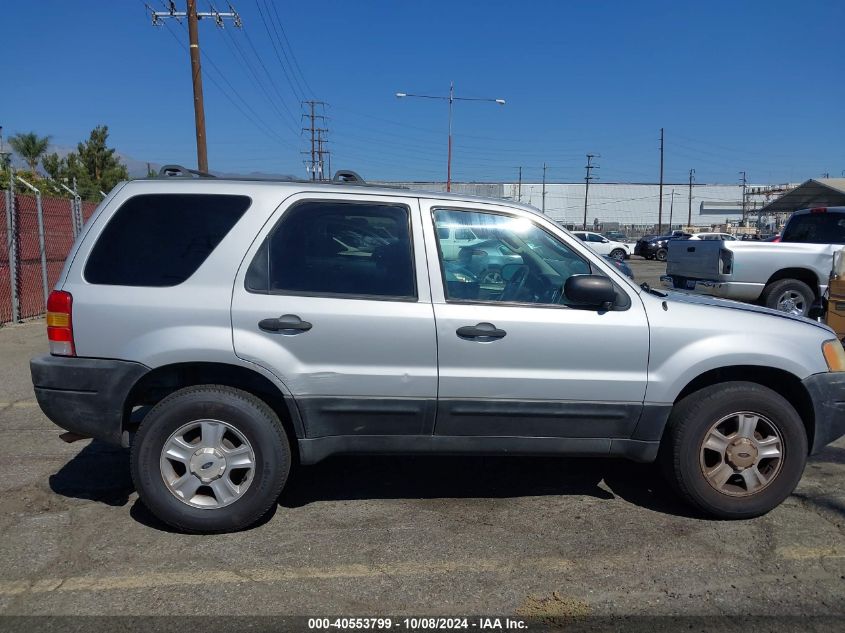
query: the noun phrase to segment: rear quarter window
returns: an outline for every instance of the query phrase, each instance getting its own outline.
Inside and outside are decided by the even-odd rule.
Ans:
[[[85,280],[92,284],[158,287],[174,286],[182,283],[192,276],[242,216],[252,202],[248,196],[207,194],[145,194],[131,197],[115,212],[100,235],[87,260],[84,272]]]

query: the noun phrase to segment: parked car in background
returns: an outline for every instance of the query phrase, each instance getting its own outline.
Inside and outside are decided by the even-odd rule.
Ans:
[[[703,232],[699,233],[693,234],[687,239],[694,240],[715,240],[732,241],[737,239],[737,237],[731,234],[718,232]]]
[[[667,271],[662,280],[665,287],[750,302],[758,302],[767,307],[792,314],[806,316],[814,302],[822,297],[826,291],[833,260],[833,253],[845,244],[845,206],[799,210],[790,217],[779,244],[757,240],[717,241],[705,241],[692,246],[690,241],[670,242]]]
[[[621,242],[626,243],[630,241],[628,237],[624,232],[618,231],[607,231],[601,234],[611,241]]]
[[[765,239],[764,241],[769,242],[777,243],[781,242],[782,237],[781,234],[776,234],[772,236]]]
[[[679,231],[674,231],[673,233],[660,236],[652,236],[648,235],[638,240],[634,248],[634,254],[641,256],[647,259],[655,259],[659,261],[665,261],[668,254],[668,244],[670,240],[681,238],[690,238],[692,234]]]
[[[456,260],[461,249],[478,243],[484,240],[475,234],[471,228],[466,227],[441,225],[437,224],[436,230],[441,241],[441,251],[445,259],[450,260]]]
[[[623,260],[613,258],[609,256],[605,255],[604,258],[609,262],[614,265],[617,269],[628,277],[633,280],[634,278],[633,272],[630,266]]]
[[[577,238],[585,242],[595,251],[601,255],[607,255],[618,260],[623,260],[630,256],[631,252],[631,248],[629,244],[618,241],[611,240],[597,233],[585,231],[571,231]]]

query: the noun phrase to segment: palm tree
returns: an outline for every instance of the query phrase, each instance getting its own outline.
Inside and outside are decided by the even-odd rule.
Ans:
[[[25,160],[32,172],[35,172],[38,164],[41,158],[46,152],[48,148],[50,140],[50,136],[40,137],[34,132],[28,133],[19,133],[9,139],[9,142],[14,151]]]

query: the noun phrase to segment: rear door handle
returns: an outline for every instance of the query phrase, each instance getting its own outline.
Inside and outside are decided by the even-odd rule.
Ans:
[[[274,332],[278,331],[292,333],[300,333],[310,330],[312,326],[311,322],[303,321],[299,316],[287,314],[276,318],[269,318],[261,320],[258,325],[261,330]]]
[[[463,326],[457,329],[456,333],[460,337],[466,339],[500,339],[506,336],[506,331],[496,328],[496,326],[490,323],[483,322],[473,326]]]

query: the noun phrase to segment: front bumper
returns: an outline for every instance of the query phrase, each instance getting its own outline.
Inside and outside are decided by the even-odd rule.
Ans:
[[[815,453],[821,450],[828,444],[845,435],[845,372],[829,372],[811,375],[802,382],[812,398],[815,422],[815,430],[810,452]]]
[[[31,375],[37,401],[44,414],[59,427],[77,434],[115,444],[121,444],[126,399],[131,389],[150,368],[139,363],[117,360],[43,355],[30,360]]]

